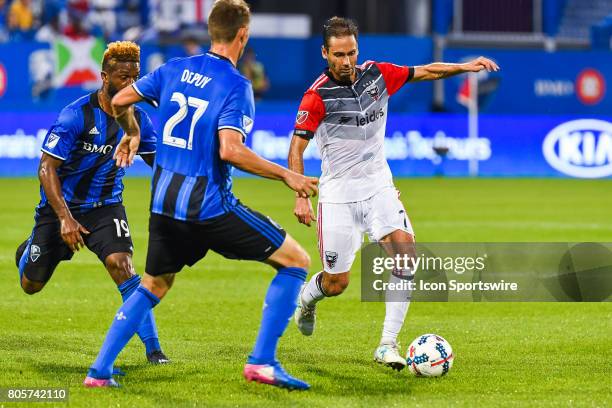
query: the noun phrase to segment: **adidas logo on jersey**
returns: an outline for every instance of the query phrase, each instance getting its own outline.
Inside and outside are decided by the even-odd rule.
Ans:
[[[378,109],[380,110],[374,110],[370,112],[365,114],[364,117],[355,116],[356,126],[364,126],[377,120],[383,117],[384,117],[385,114],[382,108]]]
[[[100,133],[97,128],[97,127],[94,126],[89,132],[90,135],[99,135]]]

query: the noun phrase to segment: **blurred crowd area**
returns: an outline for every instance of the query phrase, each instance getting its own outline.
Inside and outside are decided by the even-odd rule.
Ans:
[[[53,42],[55,38],[62,35],[75,39],[80,39],[92,36],[103,38],[107,41],[122,40],[133,40],[143,43],[152,42],[160,44],[178,42],[188,37],[205,40],[207,35],[206,18],[214,0],[0,0],[0,42],[29,40],[45,42]]]
[[[318,33],[323,22],[332,15],[349,16],[359,22],[361,33],[380,33],[425,36],[437,35],[464,40],[467,33],[476,41],[490,40],[522,46],[541,43],[542,38],[561,39],[561,46],[591,45],[597,48],[610,49],[612,34],[612,0],[336,0],[316,0],[305,2],[296,2],[284,0],[248,0],[254,15],[281,15],[286,14],[307,16],[310,22],[307,35]],[[0,0],[0,42],[33,40],[48,42],[60,35],[76,38],[94,36],[108,41],[124,39],[161,45],[178,43],[187,37],[207,41],[206,19],[215,0]],[[287,26],[295,23],[271,19],[254,25],[253,35],[270,34],[268,26]],[[492,33],[505,35],[491,37]]]
[[[252,10],[250,44],[239,64],[239,69],[252,82],[256,99],[266,102],[257,109],[284,110],[286,101],[303,92],[303,86],[326,66],[320,55],[321,27],[331,15],[349,16],[359,24],[360,59],[379,59],[405,65],[421,65],[436,60],[459,62],[484,54],[496,59],[508,74],[520,70],[521,75],[481,74],[478,93],[482,108],[501,113],[527,111],[535,106],[523,102],[527,94],[546,112],[586,111],[609,112],[610,64],[612,45],[612,0],[320,0],[300,1],[278,0],[247,0]],[[198,55],[208,48],[207,17],[215,0],[0,0],[0,109],[31,109],[33,103],[52,109],[75,96],[77,91],[99,86],[99,65],[107,42],[130,39],[141,45],[141,70],[144,75],[172,58]],[[458,89],[465,90],[465,78],[454,78],[448,81],[416,84],[410,92],[395,97],[390,108],[420,112],[432,110],[463,111],[464,105],[456,103]],[[539,60],[530,65],[547,69],[524,72],[525,60]]]

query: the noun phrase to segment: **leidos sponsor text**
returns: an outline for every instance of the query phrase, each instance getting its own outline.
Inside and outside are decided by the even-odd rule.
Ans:
[[[378,110],[374,110],[361,117],[357,115],[355,118],[356,126],[364,126],[368,124],[376,121],[381,118],[385,116],[383,109],[381,108]]]

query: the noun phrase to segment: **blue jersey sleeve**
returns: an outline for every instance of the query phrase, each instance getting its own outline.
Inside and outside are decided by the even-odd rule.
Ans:
[[[79,114],[73,108],[64,108],[60,113],[57,120],[49,130],[44,139],[41,149],[44,152],[60,160],[66,160],[71,151],[78,136],[82,130],[83,126],[83,120]]]
[[[150,117],[143,111],[140,111],[140,117],[141,139],[138,151],[138,154],[151,154],[156,152],[157,134],[151,121]]]
[[[254,100],[252,88],[249,82],[243,81],[233,89],[227,99],[220,113],[218,124],[218,130],[227,128],[235,130],[243,134],[243,137],[246,138],[253,128],[254,109]]]
[[[159,107],[159,101],[162,85],[161,75],[161,71],[164,66],[162,66],[155,70],[156,71],[151,72],[140,79],[135,83],[132,86],[136,92],[148,102],[155,107]]]

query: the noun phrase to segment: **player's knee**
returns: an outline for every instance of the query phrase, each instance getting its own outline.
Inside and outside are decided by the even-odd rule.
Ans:
[[[153,276],[145,273],[142,279],[142,286],[144,287],[160,299],[162,299],[170,289],[172,286],[174,281],[175,275],[174,273],[170,274],[165,274],[157,276]]]
[[[324,274],[323,280],[322,282],[325,295],[330,296],[335,296],[339,295],[345,291],[349,284],[349,273],[342,273],[340,274]]]
[[[305,269],[309,269],[311,264],[311,260],[309,255],[302,247],[298,245],[293,256],[294,256],[294,261],[295,265],[293,266]]]
[[[26,294],[31,295],[35,294],[39,292],[44,288],[45,284],[44,282],[37,282],[26,280],[24,280],[26,279],[22,280],[21,285],[22,289]]]
[[[308,254],[293,238],[288,235],[284,244],[268,261],[276,268],[289,267],[294,267],[308,269],[311,264],[310,256]]]
[[[39,287],[27,285],[28,286],[22,286],[23,292],[29,295],[33,295],[41,291],[43,287]]]
[[[116,253],[108,256],[105,261],[105,265],[108,271],[113,279],[118,286],[134,275],[134,272],[131,257],[128,253]]]

